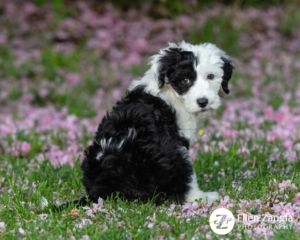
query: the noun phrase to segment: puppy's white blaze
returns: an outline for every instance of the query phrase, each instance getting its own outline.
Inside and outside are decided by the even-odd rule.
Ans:
[[[194,84],[191,88],[186,94],[182,96],[185,102],[184,102],[186,107],[188,111],[192,113],[196,113],[199,112],[200,108],[197,103],[197,99],[202,98],[206,98],[208,99],[208,103],[206,107],[204,109],[208,110],[211,109],[215,109],[219,107],[220,105],[220,98],[218,94],[220,86],[221,81],[215,80],[216,82],[205,80],[201,77],[198,77]]]
[[[188,193],[187,192],[186,201],[189,202],[196,202],[194,201],[201,198],[203,202],[204,201],[210,204],[211,203],[219,199],[219,194],[216,192],[204,192],[200,190],[197,183],[197,179],[195,173],[192,175],[192,179],[189,185],[190,187],[190,189]]]

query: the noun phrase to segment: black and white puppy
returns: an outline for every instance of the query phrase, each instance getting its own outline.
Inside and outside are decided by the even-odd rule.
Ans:
[[[153,198],[158,204],[166,200],[181,204],[201,199],[210,203],[218,199],[218,192],[204,192],[199,189],[188,150],[190,145],[196,138],[196,133],[204,113],[212,109],[217,109],[220,105],[219,91],[221,87],[225,93],[229,94],[228,83],[232,75],[233,63],[229,56],[214,45],[209,43],[194,45],[183,42],[178,45],[173,43],[153,56],[150,63],[151,67],[141,80],[133,81],[126,96],[113,107],[112,111],[108,112],[99,125],[93,144],[86,149],[85,158],[82,164],[83,182],[90,200],[96,203],[99,197],[106,198],[117,195],[125,200],[137,200],[146,201]]]

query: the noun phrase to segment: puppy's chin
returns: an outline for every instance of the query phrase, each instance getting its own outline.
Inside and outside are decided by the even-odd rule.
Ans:
[[[212,109],[208,108],[210,109],[200,109],[199,111],[195,112],[196,117],[201,118],[206,118],[211,113]]]

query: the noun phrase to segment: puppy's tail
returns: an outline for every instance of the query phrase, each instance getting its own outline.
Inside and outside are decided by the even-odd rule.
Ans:
[[[70,206],[78,207],[81,206],[85,206],[91,203],[91,202],[87,197],[83,197],[77,200],[71,201],[58,206],[52,206],[52,208],[51,208],[53,212],[60,212],[65,209],[69,207]]]

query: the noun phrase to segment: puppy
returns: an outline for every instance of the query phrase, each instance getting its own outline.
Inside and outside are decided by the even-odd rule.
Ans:
[[[132,201],[137,199],[144,202],[153,199],[157,204],[167,201],[181,204],[201,199],[209,203],[218,199],[218,192],[204,192],[199,189],[189,154],[189,146],[195,141],[201,118],[206,112],[220,107],[219,91],[221,87],[227,95],[229,92],[228,85],[233,69],[233,62],[227,54],[211,43],[193,45],[183,42],[177,45],[173,43],[152,57],[150,63],[151,67],[140,80],[133,81],[126,96],[115,105],[107,114],[99,125],[92,145],[85,150],[85,157],[82,163],[83,181],[89,199],[96,203],[99,197],[106,199],[117,195],[123,199]]]

